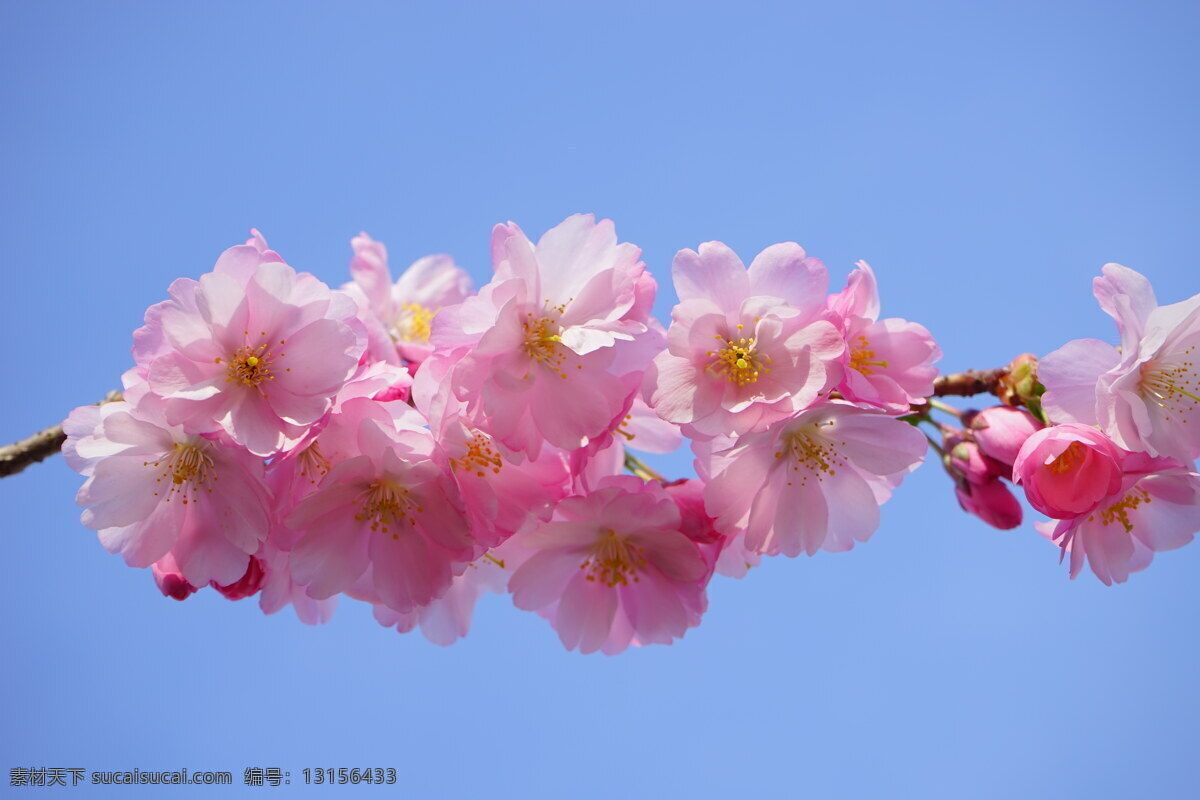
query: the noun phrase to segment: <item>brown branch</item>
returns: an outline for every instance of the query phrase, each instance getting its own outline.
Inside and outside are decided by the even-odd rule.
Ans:
[[[39,462],[60,451],[66,437],[61,424],[57,424],[10,445],[0,447],[0,478],[16,474],[22,471],[31,464]],[[97,405],[123,399],[120,392],[112,391]]]
[[[1010,372],[1008,367],[986,370],[969,370],[939,377],[935,380],[933,396],[969,396],[981,394],[996,394],[1002,378]]]

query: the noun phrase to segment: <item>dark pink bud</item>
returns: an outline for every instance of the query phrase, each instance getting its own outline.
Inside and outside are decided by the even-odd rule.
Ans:
[[[198,590],[184,578],[172,555],[170,553],[151,565],[151,571],[156,584],[163,595],[179,601],[184,600]]]
[[[980,484],[993,481],[1000,477],[1009,477],[1011,471],[1008,466],[984,454],[979,445],[974,442],[961,440],[947,440],[947,452],[951,468],[969,483]]]
[[[963,483],[956,487],[956,494],[961,507],[967,512],[975,515],[989,525],[1002,530],[1017,528],[1022,522],[1022,509],[1018,500],[1011,490],[998,477],[990,480],[982,483]]]
[[[1028,412],[1022,409],[1005,406],[996,406],[979,412],[972,417],[969,427],[973,437],[986,455],[1011,467],[1015,461],[1022,445],[1031,435],[1044,427],[1041,423]]]
[[[251,556],[245,574],[236,582],[223,586],[212,584],[215,589],[228,599],[233,600],[240,600],[258,593],[261,588],[265,578],[265,573],[262,560]]]

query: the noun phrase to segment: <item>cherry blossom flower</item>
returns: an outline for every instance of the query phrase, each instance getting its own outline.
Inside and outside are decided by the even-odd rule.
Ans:
[[[363,317],[371,334],[369,352],[373,358],[399,364],[400,359],[419,364],[434,351],[430,341],[433,318],[442,308],[460,303],[471,294],[471,278],[446,255],[432,255],[416,260],[393,284],[385,246],[363,232],[352,239],[354,255],[349,268],[354,281],[341,287],[367,311]]]
[[[124,401],[74,410],[63,427],[72,443],[66,450],[69,464],[89,476],[77,495],[84,525],[98,531],[101,542],[109,552],[120,553],[131,567],[148,567],[160,561],[159,578],[175,573],[192,586],[235,584],[246,572],[248,561],[267,535],[269,501],[260,460],[217,439],[185,433],[181,426],[167,423],[163,401],[151,395],[136,407]],[[178,596],[180,587],[175,583],[170,596]]]
[[[495,547],[526,525],[549,517],[553,505],[569,491],[570,476],[566,454],[551,448],[543,448],[536,458],[519,457],[490,435],[476,426],[468,415],[466,405],[451,392],[445,376],[453,367],[447,359],[433,358],[424,363],[414,384],[414,403],[427,416],[433,437],[438,442],[437,457],[444,470],[453,478],[470,522],[473,539],[486,546]]]
[[[417,411],[409,409],[396,416],[396,421],[381,419],[377,404],[363,398],[344,404],[343,428],[356,431],[356,454],[334,464],[315,491],[300,502],[284,523],[301,535],[291,550],[291,579],[307,587],[308,596],[323,600],[349,588],[371,567],[373,587],[381,602],[402,613],[427,604],[447,590],[456,564],[473,559],[479,548],[469,535],[469,528],[450,479],[432,458],[434,443]]]
[[[144,373],[151,392],[165,398],[168,423],[182,425],[191,433],[210,433],[223,429],[234,441],[259,456],[270,457],[287,449],[330,409],[333,397],[355,371],[365,342],[361,324],[356,320],[354,303],[343,293],[333,292],[311,274],[297,272],[274,253],[250,244],[226,249],[212,271],[196,281],[180,278],[169,287],[170,300],[151,308],[146,315],[146,330],[135,334],[134,356]]]
[[[1152,287],[1146,277],[1120,264],[1106,264],[1094,284],[1094,293],[1103,310],[1115,319],[1121,339],[1120,349],[1093,339],[1075,340],[1040,360],[1038,374],[1046,389],[1042,404],[1053,421],[1096,425],[1123,449],[1190,462],[1200,456],[1200,294],[1173,305],[1159,306]]]
[[[1130,454],[1124,461],[1125,473],[1117,490],[1100,501],[1094,510],[1071,519],[1035,524],[1038,531],[1061,547],[1065,557],[1068,553],[1070,578],[1077,577],[1086,561],[1094,574],[1106,585],[1125,582],[1131,573],[1145,569],[1151,562],[1155,553],[1175,549],[1190,543],[1200,528],[1200,515],[1195,512],[1200,503],[1200,476],[1188,467],[1168,459],[1156,459],[1140,454]]]
[[[617,371],[623,360],[619,352],[649,332],[647,321],[655,287],[634,245],[618,244],[611,220],[596,222],[591,215],[574,215],[549,231],[534,246],[514,223],[495,227],[492,244],[495,277],[475,296],[435,317],[433,344],[445,353],[465,349],[450,378],[457,397],[466,402],[477,426],[512,449],[536,456],[544,442],[564,450],[573,450],[606,433],[619,415],[642,374]]]
[[[927,440],[914,426],[879,412],[837,402],[825,402],[774,425],[765,431],[743,435],[732,448],[713,454],[712,477],[706,491],[706,508],[723,532],[732,534],[744,528],[747,548],[766,555],[846,551],[869,538],[879,525],[881,505],[904,476],[922,462]]]
[[[632,644],[669,643],[697,624],[706,606],[705,586],[712,572],[697,544],[680,530],[682,522],[678,506],[657,483],[647,483],[633,476],[614,476],[602,481],[589,495],[568,497],[556,506],[553,520],[514,538],[513,543],[534,552],[515,572],[508,585],[518,608],[540,611],[555,627],[564,646],[585,653],[601,650],[607,654],[619,653]]]
[[[794,243],[775,244],[758,255],[747,269],[734,252],[721,242],[706,242],[696,251],[682,250],[676,256],[671,270],[680,303],[672,310],[672,323],[667,333],[667,350],[657,356],[646,379],[650,405],[666,420],[683,425],[690,437],[738,434],[760,429],[809,405],[841,375],[832,363],[845,349],[835,326],[821,318],[828,277],[824,265]]]
[[[844,398],[899,412],[906,411],[911,404],[931,395],[938,370],[933,365],[943,354],[930,333],[923,325],[896,318],[878,319],[881,306],[874,272],[865,261],[859,261],[843,292],[829,296],[828,305],[846,341],[843,378],[836,388]]]
[[[1120,489],[1124,475],[1123,466],[1126,454],[1101,432],[1090,426],[1075,424],[1064,424],[1038,431],[1027,439],[1014,462],[1013,471],[1014,482],[1022,486],[1031,505],[1039,511],[1054,519],[1070,519],[1090,512]]]

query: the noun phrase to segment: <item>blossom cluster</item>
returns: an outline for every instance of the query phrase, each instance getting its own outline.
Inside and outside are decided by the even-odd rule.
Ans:
[[[477,600],[493,592],[546,619],[568,649],[615,654],[632,645],[669,644],[701,621],[713,575],[741,577],[764,557],[847,551],[879,527],[880,507],[924,457],[940,349],[924,326],[882,315],[874,271],[859,261],[842,291],[830,293],[827,267],[793,242],[769,246],[747,265],[719,241],[678,252],[670,268],[678,301],[666,328],[650,314],[658,289],[636,246],[619,241],[612,222],[576,214],[533,241],[514,223],[495,226],[491,240],[492,278],[478,290],[449,255],[422,257],[394,280],[385,246],[363,233],[351,241],[350,281],[337,290],[292,267],[258,234],[222,253],[210,273],[176,280],[136,332],[121,401],[77,408],[65,422],[65,456],[86,479],[77,497],[84,524],[132,567],[149,567],[162,594],[181,600],[208,586],[233,601],[257,595],[266,614],[290,605],[305,623],[327,622],[340,595],[370,604],[379,623],[447,645],[467,634]],[[1018,524],[1021,508],[1003,480],[1022,485],[1032,505],[1058,521],[1044,532],[1071,554],[1072,575],[1086,559],[1102,580],[1121,580],[1158,550],[1179,546],[1195,532],[1200,483],[1190,467],[1200,448],[1195,350],[1200,341],[1200,298],[1159,309],[1141,275],[1110,266],[1096,292],[1123,330],[1121,350],[1090,341],[1072,343],[1041,362],[1047,393],[1025,391],[1025,409],[1005,406],[962,417],[964,427],[945,430],[944,458],[964,507],[1000,528]],[[666,481],[630,452],[671,453],[687,439],[695,457],[696,478]]]
[[[339,595],[370,603],[379,622],[447,644],[467,633],[476,600],[489,591],[510,594],[515,605],[546,617],[567,648],[614,653],[636,644],[669,643],[700,622],[713,573],[740,575],[763,556],[847,550],[878,527],[880,504],[925,455],[925,437],[900,417],[932,391],[938,347],[923,326],[881,318],[874,274],[861,262],[843,292],[828,295],[827,268],[794,243],[772,245],[746,267],[726,245],[714,241],[677,254],[671,272],[680,300],[666,329],[650,315],[658,287],[634,245],[618,241],[612,222],[577,214],[532,241],[513,223],[495,227],[491,244],[493,275],[479,291],[448,255],[422,258],[393,280],[385,247],[364,234],[352,239],[351,281],[337,290],[290,266],[258,235],[224,252],[207,275],[176,280],[134,335],[134,365],[123,377],[123,401],[77,408],[65,422],[67,459],[87,479],[78,496],[84,524],[133,567],[149,567],[162,593],[180,600],[207,586],[234,600],[256,595],[267,614],[290,604],[305,623],[327,621]],[[686,435],[695,451],[698,478],[666,482],[626,450],[662,452],[678,449]]]
[[[1200,454],[1200,296],[1162,307],[1146,277],[1120,264],[1107,264],[1092,286],[1102,309],[1116,320],[1121,343],[1118,347],[1091,338],[1072,341],[1041,359],[1020,358],[1011,371],[1018,384],[1012,392],[1033,411],[1004,405],[961,415],[963,428],[944,427],[944,463],[956,482],[956,491],[963,508],[1003,530],[1021,523],[1021,506],[1003,480],[1021,487],[1029,504],[1051,520],[1034,524],[1038,531],[1059,546],[1074,578],[1086,563],[1104,584],[1119,583],[1150,564],[1154,553],[1184,546],[1200,531],[1200,478],[1193,463]]]

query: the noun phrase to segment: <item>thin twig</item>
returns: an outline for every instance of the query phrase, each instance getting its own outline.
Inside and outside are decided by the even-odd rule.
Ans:
[[[0,447],[0,478],[16,474],[24,470],[27,466],[39,462],[60,451],[66,437],[61,424],[56,424],[26,438],[7,446]],[[113,390],[97,405],[122,399],[122,393]]]
[[[933,396],[970,396],[982,394],[995,394],[1000,380],[1009,372],[1007,367],[986,370],[969,370],[939,377],[935,380]]]

